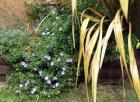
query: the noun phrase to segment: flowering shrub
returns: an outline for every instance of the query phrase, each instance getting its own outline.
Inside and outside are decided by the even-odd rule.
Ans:
[[[58,94],[63,91],[66,91],[74,87],[76,72],[75,62],[76,56],[73,52],[72,45],[71,28],[70,30],[71,24],[70,15],[66,15],[60,14],[56,12],[57,13],[53,13],[54,17],[50,17],[44,22],[39,30],[38,34],[27,34],[29,33],[25,31],[17,30],[9,31],[1,30],[0,39],[0,56],[4,57],[5,58],[10,62],[14,69],[14,73],[9,73],[8,77],[8,81],[11,85],[15,86],[16,90],[15,92],[18,94],[22,93],[31,94],[42,94],[49,97]]]

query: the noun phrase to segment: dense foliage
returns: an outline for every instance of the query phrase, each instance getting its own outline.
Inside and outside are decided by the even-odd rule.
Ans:
[[[35,33],[30,34],[24,30],[7,30],[5,29],[0,31],[0,56],[1,56],[7,59],[13,67],[14,73],[10,73],[8,76],[8,81],[9,83],[17,88],[16,92],[19,93],[24,92],[22,93],[33,94],[43,94],[49,97],[58,94],[63,91],[67,91],[72,88],[73,88],[75,84],[76,70],[75,62],[76,60],[76,56],[73,52],[72,44],[71,29],[70,30],[71,18],[70,20],[71,15],[69,14],[60,14],[56,11],[51,15],[52,16],[47,18],[45,22],[44,21],[42,25],[38,32],[38,34],[33,34]]]

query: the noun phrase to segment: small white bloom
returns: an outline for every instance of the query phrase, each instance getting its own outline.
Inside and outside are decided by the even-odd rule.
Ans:
[[[57,12],[53,11],[52,14],[55,14]]]
[[[29,85],[30,81],[26,81],[25,86],[26,87]]]
[[[51,84],[51,80],[47,80],[47,84]]]
[[[56,88],[56,86],[54,85],[51,86],[54,88]]]
[[[59,31],[63,31],[63,28],[61,27],[60,26]]]
[[[64,52],[62,52],[61,51],[60,56],[64,56]]]
[[[45,76],[44,80],[45,79],[47,81],[49,79],[48,76]]]
[[[27,62],[22,61],[21,63],[22,67],[23,65],[25,69],[26,68],[29,66],[25,63]]]
[[[70,63],[74,60],[72,58],[68,58],[70,59],[66,59],[68,60],[65,62]]]
[[[46,58],[44,59],[51,60],[51,56],[47,55],[43,57]]]
[[[65,71],[63,71],[62,70],[61,75],[65,75]]]
[[[60,17],[56,17],[57,21],[59,18]]]
[[[63,11],[64,11],[64,7],[60,10]]]
[[[67,69],[64,67],[61,69],[64,71]]]
[[[31,90],[31,94],[34,94],[35,92]]]
[[[57,23],[53,22],[52,25],[55,25]]]
[[[37,90],[37,88],[33,88],[32,91],[36,92]]]
[[[25,83],[25,87],[29,86],[28,85],[28,83]]]
[[[42,76],[43,72],[44,71],[39,71],[39,75]]]
[[[42,32],[42,35],[46,35],[46,33],[44,32]]]
[[[19,87],[23,87],[23,84],[20,84]]]
[[[23,61],[22,60],[21,65],[25,66],[23,65],[25,65],[27,64]]]
[[[54,80],[57,80],[58,78],[56,76],[52,79]]]
[[[37,54],[36,53],[32,53],[32,56],[37,56]]]
[[[46,91],[42,92],[45,94],[43,95],[47,95],[47,92]]]
[[[61,59],[59,58],[57,59],[58,63]]]
[[[27,68],[29,66],[26,64],[25,63],[24,68]]]
[[[53,66],[55,62],[53,60],[51,63],[51,66]]]
[[[54,36],[54,33],[50,34],[53,36]]]

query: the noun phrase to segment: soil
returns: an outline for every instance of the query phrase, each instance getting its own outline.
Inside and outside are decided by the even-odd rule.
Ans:
[[[27,22],[27,18],[28,18],[26,14],[25,3],[25,2],[30,3],[34,1],[35,0],[0,0],[0,20],[1,24],[0,22],[0,27],[7,26],[12,25],[10,26],[14,25],[18,25],[16,24],[20,22],[16,22],[19,21],[20,21],[20,20],[25,22],[26,20]]]

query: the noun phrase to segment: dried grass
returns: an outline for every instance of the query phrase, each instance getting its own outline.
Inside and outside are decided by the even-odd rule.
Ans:
[[[23,21],[24,23],[27,22],[27,18],[28,18],[26,14],[25,3],[25,2],[29,3],[33,3],[35,1],[33,0],[0,0],[0,27],[9,25],[14,26],[19,25],[16,23],[20,23],[16,21]]]

